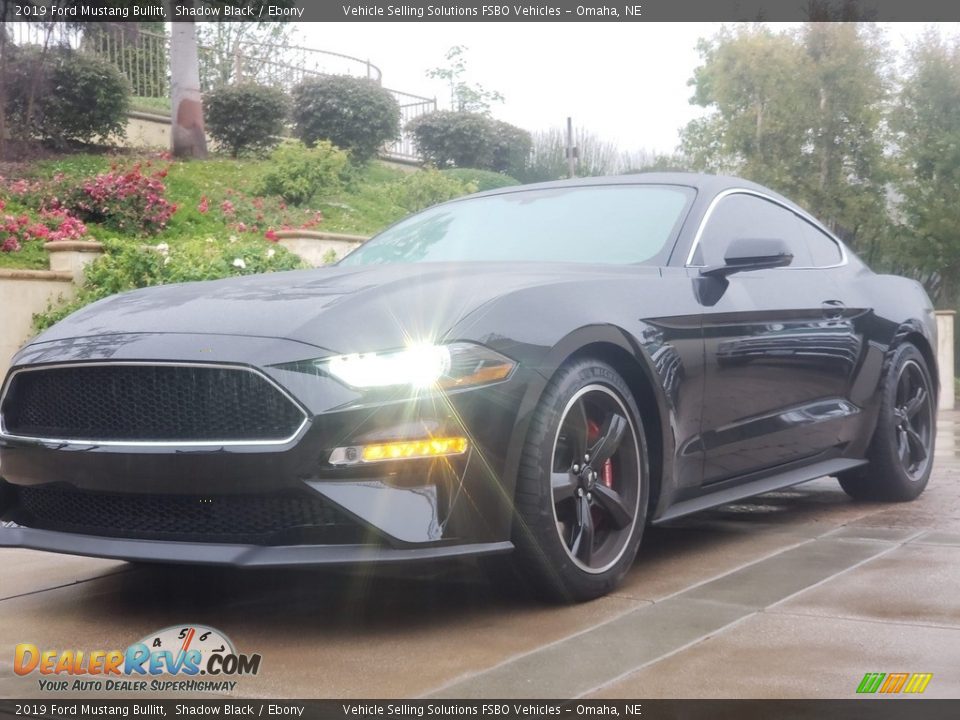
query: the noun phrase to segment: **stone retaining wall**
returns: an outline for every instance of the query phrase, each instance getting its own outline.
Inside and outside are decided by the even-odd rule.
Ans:
[[[360,236],[304,230],[277,230],[276,234],[279,243],[315,267],[319,267],[327,263],[328,259],[332,261],[338,260],[361,245],[369,238]]]
[[[46,310],[53,303],[71,298],[75,292],[72,272],[44,270],[17,270],[0,268],[0,307],[2,311],[0,322],[0,374],[5,375],[10,359],[20,346],[34,334],[32,327],[33,315]]]

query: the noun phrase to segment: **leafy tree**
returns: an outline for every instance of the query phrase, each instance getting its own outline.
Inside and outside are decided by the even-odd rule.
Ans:
[[[296,33],[296,27],[291,23],[270,21],[266,22],[203,22],[197,24],[198,38],[200,44],[199,67],[202,88],[208,89],[239,82],[256,82],[267,85],[269,79],[260,77],[259,69],[263,67],[264,60],[277,60],[278,47],[289,45]]]
[[[947,42],[934,31],[929,31],[910,50],[903,86],[891,118],[904,168],[896,184],[901,199],[899,209],[909,243],[901,247],[900,257],[916,268],[939,306],[956,307],[960,297],[960,204],[956,201],[960,190],[960,43],[956,37]]]
[[[890,175],[884,156],[884,112],[890,84],[887,68],[888,53],[875,26],[863,23],[807,23],[800,30],[778,33],[757,24],[722,30],[713,40],[701,41],[699,48],[703,62],[690,82],[695,92],[690,102],[711,109],[709,114],[690,123],[682,133],[682,150],[696,169],[738,174],[769,186],[797,200],[865,254],[869,262],[883,257],[887,243],[886,185]]]
[[[890,84],[886,63],[889,54],[875,25],[863,23],[807,23],[801,33],[801,40],[812,69],[813,89],[815,102],[811,136],[813,168],[809,178],[815,181],[810,193],[810,203],[832,228],[852,240],[859,240],[863,250],[867,250],[879,231],[875,221],[878,216],[886,220],[886,185],[890,177],[882,155],[885,138],[884,115]]]
[[[691,103],[712,109],[711,114],[692,122],[682,133],[682,148],[696,166],[712,172],[739,172],[759,182],[783,187],[800,163],[804,142],[800,139],[809,124],[809,69],[802,49],[793,37],[775,33],[763,26],[741,26],[734,30],[724,28],[712,41],[701,40],[697,46],[704,63],[696,69],[690,83],[695,88]]]
[[[456,45],[449,49],[445,57],[447,65],[434,68],[426,72],[427,78],[442,80],[448,84],[450,92],[450,109],[459,112],[489,114],[493,103],[505,101],[504,96],[497,91],[488,90],[479,84],[467,84],[464,79],[467,70],[466,65],[466,54],[468,47],[461,45]]]

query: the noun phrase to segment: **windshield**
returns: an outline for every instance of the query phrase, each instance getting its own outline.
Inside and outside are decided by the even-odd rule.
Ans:
[[[463,200],[432,208],[410,217],[387,229],[343,259],[341,265],[459,261],[545,261],[623,264],[665,264],[677,232],[695,193],[690,187],[658,185],[605,185],[520,191]]]

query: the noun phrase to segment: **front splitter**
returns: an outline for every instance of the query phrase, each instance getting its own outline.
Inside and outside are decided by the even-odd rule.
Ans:
[[[145,540],[93,536],[38,529],[6,524],[0,531],[0,547],[18,547],[67,554],[131,561],[252,567],[276,567],[342,565],[428,561],[506,553],[514,550],[511,542],[476,543],[409,548],[394,548],[371,545],[301,545],[269,546],[238,544]]]

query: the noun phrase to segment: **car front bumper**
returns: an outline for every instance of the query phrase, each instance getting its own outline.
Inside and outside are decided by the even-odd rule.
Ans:
[[[269,546],[243,544],[147,540],[91,536],[25,527],[5,521],[0,527],[0,547],[13,547],[84,556],[144,562],[252,567],[264,567],[375,564],[442,560],[505,553],[514,549],[511,542],[470,543],[409,548],[396,548],[372,545],[303,545]]]
[[[53,441],[0,436],[0,544],[84,555],[165,562],[253,565],[339,564],[427,559],[508,551],[512,516],[513,479],[507,459],[528,380],[522,371],[494,385],[445,394],[371,401],[330,380],[281,369],[277,362],[298,357],[285,342],[268,343],[260,339],[233,338],[217,361],[233,364],[246,363],[271,377],[303,405],[309,416],[294,438],[270,445],[146,446]],[[203,511],[210,503],[273,502],[277,496],[300,498],[308,505],[323,503],[357,530],[335,540],[307,524],[288,523],[283,531],[264,538],[243,532],[202,534]],[[456,458],[398,461],[339,468],[329,463],[332,448],[392,437],[408,426],[469,437],[469,452]],[[72,349],[58,343],[24,350],[13,367],[83,361],[132,362],[170,361],[153,337],[114,340],[107,357],[73,357]],[[91,505],[100,516],[96,524],[85,521],[80,505],[107,496],[158,503],[166,500],[197,515],[187,533],[159,523],[143,534],[134,519],[141,507],[126,505],[113,524],[108,506]],[[21,490],[66,493],[56,513],[37,519],[19,505]],[[222,531],[231,519],[213,511]],[[160,515],[175,516],[173,507],[163,507]]]

